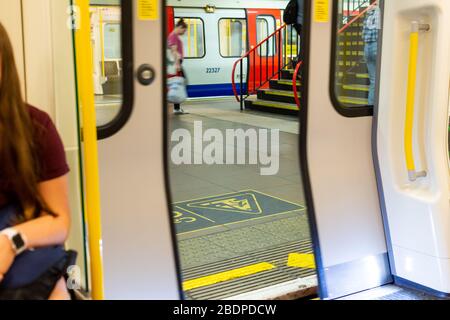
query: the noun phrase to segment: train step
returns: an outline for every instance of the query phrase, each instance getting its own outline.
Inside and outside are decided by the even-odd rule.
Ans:
[[[296,104],[293,91],[282,90],[266,89],[260,89],[262,90],[258,90],[257,95],[258,99],[279,102],[287,103],[292,104]],[[300,99],[301,95],[300,92],[298,92],[298,96]]]
[[[362,39],[362,30],[358,31],[345,31],[338,36],[338,40],[354,41],[358,41]]]
[[[363,40],[357,41],[359,40],[353,41],[347,41],[344,39],[343,39],[338,42],[338,47],[341,48],[364,48],[365,44]]]
[[[350,73],[347,73],[343,78],[342,82],[346,84],[357,85],[366,85],[366,86],[370,84],[369,75],[367,74],[362,74],[358,73],[354,74]]]
[[[336,68],[338,72],[351,73],[358,73],[360,74],[367,73],[367,66],[364,62],[356,60],[352,61],[348,61],[341,60],[337,61],[337,68]]]
[[[343,72],[338,72],[338,75],[336,80],[342,84],[361,85],[369,85],[370,83],[368,76],[366,77],[357,76],[356,74],[347,73]],[[365,74],[360,74],[363,75]]]
[[[264,100],[257,99],[257,97],[253,96],[248,98],[245,102],[246,108],[256,110],[270,112],[285,114],[292,115],[297,115],[299,111],[297,105],[289,103],[280,102]]]
[[[368,104],[368,99],[366,98],[357,98],[349,96],[339,96],[339,99],[338,97],[339,102],[345,105],[354,106],[367,106]]]
[[[338,50],[337,55],[338,53],[338,58],[349,60],[358,60],[358,62],[361,61],[361,58],[364,57],[364,51],[359,49],[347,48],[343,49]]]
[[[281,72],[281,79],[286,80],[292,80],[294,73],[295,70],[293,69],[283,69]]]
[[[293,90],[293,81],[291,80],[271,80],[270,83],[270,89],[280,90],[291,91]],[[297,83],[297,87],[300,91],[300,80],[298,80]]]
[[[348,84],[343,84],[341,88],[341,94],[345,96],[348,96],[358,98],[362,98],[366,99],[368,97],[369,89],[369,85]]]

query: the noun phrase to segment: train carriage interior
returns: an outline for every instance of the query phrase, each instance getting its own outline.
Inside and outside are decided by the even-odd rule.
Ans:
[[[48,112],[60,131],[70,168],[71,234],[66,246],[78,252],[77,264],[69,276],[80,299],[235,300],[437,300],[450,298],[450,2],[446,0],[298,0],[295,23],[285,23],[288,0],[32,0],[0,0],[0,21],[11,35],[26,100]]]

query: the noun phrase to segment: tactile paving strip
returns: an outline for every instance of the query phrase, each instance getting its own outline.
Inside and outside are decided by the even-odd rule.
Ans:
[[[190,269],[195,267],[244,256],[258,251],[292,242],[299,241],[310,238],[307,218],[305,214],[299,214],[298,216],[261,223],[208,235],[179,241],[178,244],[182,268],[185,269]]]

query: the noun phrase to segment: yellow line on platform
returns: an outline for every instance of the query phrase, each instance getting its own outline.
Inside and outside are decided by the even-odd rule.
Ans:
[[[264,271],[268,271],[276,268],[273,264],[267,263],[260,263],[258,264],[252,265],[245,267],[224,272],[200,278],[186,281],[183,284],[183,291],[189,291],[198,288],[213,285],[219,283],[228,281],[256,274]]]
[[[311,269],[316,269],[315,263],[315,259],[313,254],[309,254],[291,253],[290,255],[289,253],[288,261],[287,265],[290,267],[302,268]]]

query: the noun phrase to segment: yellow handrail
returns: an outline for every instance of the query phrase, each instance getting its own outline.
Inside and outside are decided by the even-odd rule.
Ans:
[[[226,25],[227,31],[228,47],[228,56],[231,56],[232,40],[231,24],[231,20],[229,19],[227,19],[227,23]]]
[[[194,32],[195,52],[195,57],[199,57],[198,38],[198,24],[196,20],[194,20]]]
[[[417,81],[417,68],[419,45],[419,36],[420,26],[418,22],[413,22],[410,37],[409,69],[408,74],[407,94],[406,105],[405,130],[404,137],[405,156],[409,180],[411,181],[415,181],[420,177],[424,177],[428,174],[425,171],[421,172],[416,171],[413,148],[413,132],[415,108],[416,83]]]
[[[90,270],[92,285],[92,298],[95,300],[104,300],[103,277],[102,243],[99,176],[98,163],[97,136],[96,115],[95,108],[93,74],[93,64],[91,50],[91,31],[89,7],[89,0],[75,0],[79,10],[80,28],[75,31],[76,59],[78,82],[78,91],[79,99],[82,109],[83,129],[84,151],[84,159],[86,194],[86,218],[88,229],[89,255],[90,257]]]

